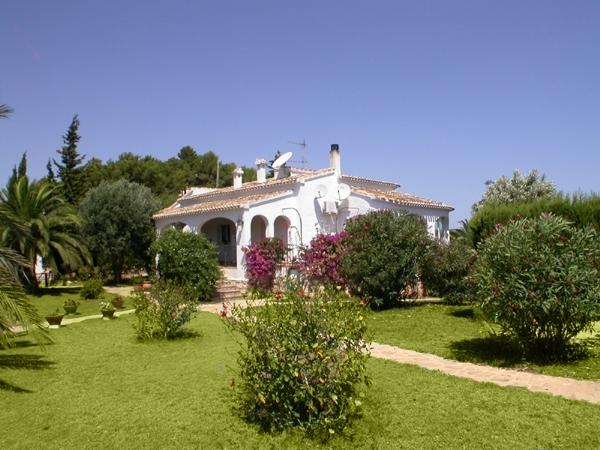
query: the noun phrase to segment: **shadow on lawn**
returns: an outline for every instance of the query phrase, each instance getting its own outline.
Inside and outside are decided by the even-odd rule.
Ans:
[[[539,365],[549,365],[559,363],[568,363],[588,359],[591,355],[593,347],[600,348],[600,338],[591,338],[571,344],[566,348],[564,354],[557,356],[541,351],[526,354],[516,342],[508,336],[492,334],[488,337],[468,339],[452,342],[450,346],[454,358],[460,361],[465,361],[501,367],[514,367],[520,363],[527,362]]]
[[[59,296],[63,294],[77,294],[81,290],[81,286],[75,287],[66,286],[64,287],[40,288],[35,292],[33,294],[34,296],[39,297],[45,295],[55,296]]]
[[[0,354],[0,369],[17,369],[40,370],[48,369],[55,364],[50,361],[45,360],[43,355],[10,354],[4,355]],[[0,379],[0,390],[5,390],[20,393],[29,393],[34,392],[28,389],[23,388]]]

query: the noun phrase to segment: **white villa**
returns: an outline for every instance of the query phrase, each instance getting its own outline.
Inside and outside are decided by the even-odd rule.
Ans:
[[[186,231],[206,234],[219,250],[219,259],[222,265],[228,266],[227,275],[232,278],[244,279],[244,257],[243,248],[262,239],[275,237],[280,238],[293,255],[301,245],[307,245],[318,233],[334,233],[342,230],[350,217],[376,210],[395,210],[402,209],[423,218],[432,237],[444,240],[449,238],[449,213],[454,209],[443,203],[396,191],[400,186],[395,183],[342,174],[339,145],[332,145],[330,152],[330,168],[316,170],[288,167],[284,162],[276,169],[274,178],[267,178],[267,162],[263,159],[257,159],[257,181],[243,183],[241,167],[234,171],[234,186],[217,189],[193,187],[187,190],[171,206],[160,211],[153,216],[158,232],[170,226],[179,227]]]

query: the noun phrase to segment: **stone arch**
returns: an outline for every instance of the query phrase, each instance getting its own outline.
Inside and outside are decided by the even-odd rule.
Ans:
[[[217,247],[218,253],[219,263],[224,265],[237,266],[237,250],[236,225],[232,220],[222,217],[218,217],[205,222],[201,227],[200,232],[206,235],[209,240]]]
[[[261,215],[257,215],[252,218],[251,223],[251,242],[252,244],[266,239],[266,232],[268,224],[267,219]]]
[[[288,242],[288,231],[290,227],[290,219],[283,215],[280,215],[275,219],[274,224],[274,237],[280,239],[287,248]]]

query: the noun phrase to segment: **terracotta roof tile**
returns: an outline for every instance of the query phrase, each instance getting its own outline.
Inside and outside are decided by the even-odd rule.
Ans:
[[[383,191],[368,189],[361,189],[355,188],[352,192],[366,196],[370,198],[377,199],[404,206],[408,206],[429,208],[442,209],[450,211],[454,210],[454,208],[441,202],[436,201],[416,196],[406,193],[394,191]]]
[[[290,190],[264,194],[239,196],[233,199],[211,200],[182,207],[177,202],[170,206],[156,213],[152,219],[158,219],[170,217],[178,217],[196,214],[202,212],[208,212],[232,210],[237,209],[266,200],[273,199],[287,195],[291,192]]]
[[[342,175],[342,181],[346,180],[347,181],[351,181],[364,182],[380,184],[385,185],[396,188],[400,187],[400,185],[396,183],[388,181],[379,180],[363,177],[348,175]]]

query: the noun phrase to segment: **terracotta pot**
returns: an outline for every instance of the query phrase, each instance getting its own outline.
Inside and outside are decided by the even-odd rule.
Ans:
[[[111,300],[112,305],[120,309],[124,307],[124,302],[123,298],[119,297]]]
[[[56,328],[60,327],[60,325],[64,316],[62,315],[55,315],[53,316],[46,316],[46,320],[51,328]]]
[[[113,318],[115,311],[113,310],[101,310],[101,311],[103,318],[113,319],[114,317]]]
[[[74,306],[63,306],[63,308],[66,314],[74,314],[77,312],[78,306],[76,305]]]

